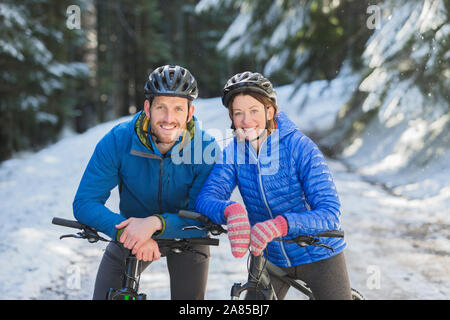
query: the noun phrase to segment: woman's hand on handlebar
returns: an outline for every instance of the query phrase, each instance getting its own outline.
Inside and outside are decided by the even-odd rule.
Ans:
[[[266,248],[267,244],[275,238],[287,235],[288,227],[287,222],[285,218],[281,216],[277,216],[276,218],[268,220],[258,223],[253,226],[251,230],[251,234],[250,249],[252,254],[256,256],[260,255],[265,248]]]
[[[250,229],[251,229],[247,214],[244,208],[238,203],[233,203],[225,208],[224,216],[227,220],[227,224],[228,236],[230,243],[233,256],[237,258],[241,258],[245,255],[248,250],[250,243]]]

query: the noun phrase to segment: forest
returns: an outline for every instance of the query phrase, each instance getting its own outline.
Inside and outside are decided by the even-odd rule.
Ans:
[[[179,64],[188,68],[198,79],[201,98],[220,96],[224,82],[233,74],[246,69],[264,73],[277,86],[293,83],[298,88],[303,84],[319,80],[330,81],[337,77],[344,63],[359,78],[360,86],[342,108],[340,117],[346,117],[336,134],[343,143],[360,132],[365,123],[377,113],[391,118],[407,108],[420,114],[449,113],[449,63],[448,22],[449,2],[442,1],[297,0],[259,0],[213,1],[149,0],[125,1],[87,0],[66,1],[46,0],[5,0],[0,5],[0,66],[2,70],[0,81],[0,160],[5,160],[21,150],[37,150],[58,140],[65,127],[80,133],[99,123],[134,113],[142,108],[144,82],[153,69],[162,64]],[[399,101],[395,107],[390,102],[390,93],[408,86],[409,96],[419,95],[424,101],[419,104]],[[342,152],[342,146],[329,150],[330,154]],[[324,141],[324,148],[335,143]]]

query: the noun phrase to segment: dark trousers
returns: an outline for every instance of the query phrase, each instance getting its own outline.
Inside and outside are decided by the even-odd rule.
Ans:
[[[190,252],[174,253],[161,250],[161,254],[167,258],[167,262],[170,279],[171,300],[203,300],[205,295],[208,272],[210,251],[208,246],[195,246],[194,249],[207,255],[206,257],[198,253]],[[95,283],[93,298],[95,300],[105,300],[109,288],[119,289],[122,287],[122,283],[126,270],[126,259],[131,251],[116,243],[111,243],[107,246],[99,267]],[[152,262],[141,262],[142,271],[146,269]]]
[[[351,300],[351,290],[345,260],[344,253],[342,252],[334,256],[327,259],[307,264],[299,265],[294,267],[282,268],[290,277],[304,281],[311,289],[316,300]],[[271,282],[278,299],[282,300],[286,295],[290,287],[289,285],[276,278],[271,277]],[[255,300],[261,297],[253,291],[249,291],[246,297],[249,300]]]

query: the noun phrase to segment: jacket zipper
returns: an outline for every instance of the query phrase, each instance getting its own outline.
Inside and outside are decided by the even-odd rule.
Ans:
[[[258,173],[258,177],[259,187],[260,187],[264,203],[272,219],[274,218],[271,210],[268,204],[265,194],[264,188],[262,183],[261,170],[260,166],[259,155],[257,155],[255,150],[252,151],[256,154],[257,163]],[[280,240],[280,246],[285,259],[286,259],[289,268],[293,265],[287,255],[286,251],[284,247],[284,243]],[[253,146],[249,146],[252,148],[253,150]]]
[[[160,156],[160,164],[159,177],[158,194],[158,200],[159,214],[162,214],[162,182],[163,170],[164,158],[161,158]]]
[[[158,202],[159,214],[162,214],[162,182],[163,170],[164,158],[166,157],[163,157],[150,153],[143,152],[135,150],[131,150],[131,154],[138,156],[154,159],[156,159],[160,160],[159,176],[158,189]]]

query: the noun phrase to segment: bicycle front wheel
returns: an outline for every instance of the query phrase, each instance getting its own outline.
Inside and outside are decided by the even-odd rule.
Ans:
[[[352,300],[365,300],[364,296],[361,293],[356,290],[352,288],[351,289]]]

